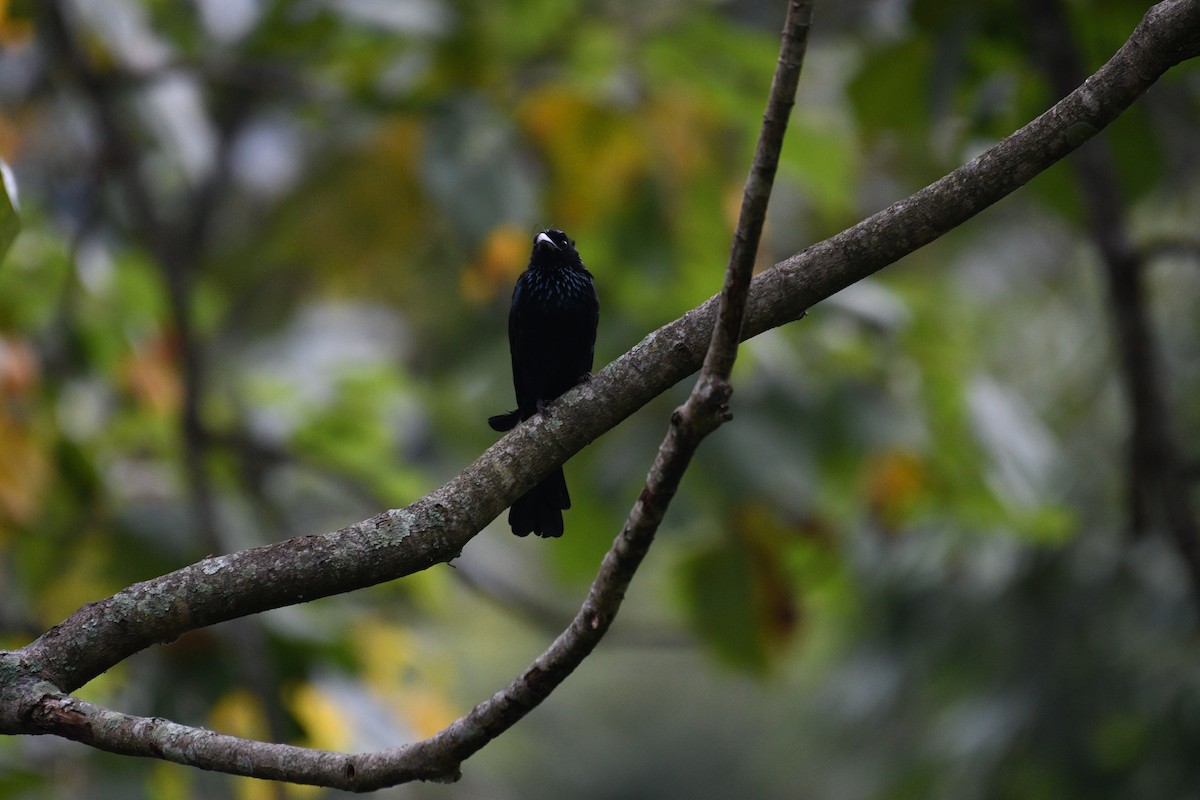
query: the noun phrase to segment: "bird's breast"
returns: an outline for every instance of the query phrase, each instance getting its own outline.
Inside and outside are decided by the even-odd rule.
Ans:
[[[567,308],[577,305],[587,299],[593,291],[586,276],[571,270],[559,270],[554,272],[536,272],[531,274],[527,286],[529,299],[533,302],[543,304],[548,307]]]

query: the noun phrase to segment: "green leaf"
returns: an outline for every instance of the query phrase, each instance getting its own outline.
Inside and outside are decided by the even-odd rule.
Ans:
[[[781,522],[767,506],[751,503],[737,509],[727,526],[732,535],[701,547],[684,562],[681,571],[684,600],[694,628],[718,658],[732,666],[758,674],[765,673],[795,637],[801,626],[801,611],[784,564],[788,545],[795,541],[794,530]]]
[[[733,666],[755,672],[763,672],[767,666],[767,653],[759,636],[752,587],[753,581],[749,556],[745,549],[733,541],[725,540],[709,546],[692,555],[683,565],[681,574],[687,611],[693,627],[718,658]]]
[[[810,194],[816,206],[828,216],[838,216],[850,213],[855,205],[854,189],[857,185],[855,149],[857,145],[853,138],[833,124],[798,113],[790,124],[782,149],[780,166],[783,173],[792,177]]]
[[[849,86],[849,96],[859,127],[869,137],[890,131],[896,131],[915,140],[922,140],[928,133],[928,112],[930,108],[929,79],[934,54],[932,46],[926,38],[917,36],[898,43],[891,47],[871,54]]]

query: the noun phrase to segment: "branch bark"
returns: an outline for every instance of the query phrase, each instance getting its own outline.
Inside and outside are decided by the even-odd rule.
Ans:
[[[388,774],[390,781],[452,777],[459,761],[441,750],[485,737],[501,717],[529,702],[545,675],[540,658],[518,680],[433,739],[382,753],[353,756],[249,741],[98,708],[66,694],[142,648],[217,622],[391,580],[453,559],[476,533],[549,471],[704,363],[714,338],[741,340],[800,318],[811,305],[913,252],[1001,199],[1061,159],[1112,121],[1169,68],[1200,53],[1200,0],[1168,0],[1151,8],[1123,47],[1103,67],[1051,109],[968,164],[845,231],[776,265],[750,282],[743,321],[725,292],[653,333],[620,358],[495,444],[458,476],[423,499],[346,528],[204,560],[86,606],[21,651],[0,653],[0,733],[52,733],[120,752],[163,758],[206,768],[359,789],[370,786],[364,775]],[[705,371],[715,388],[693,416],[680,410],[652,471],[649,483],[602,568],[597,585],[611,572],[617,598],[629,581],[620,572],[644,540],[625,536],[644,525],[653,531],[682,470],[669,442],[722,420],[722,354]],[[541,658],[560,658],[560,643],[589,638],[612,622],[603,605],[592,605],[595,587],[577,618]],[[735,269],[727,282],[735,286],[741,278]]]

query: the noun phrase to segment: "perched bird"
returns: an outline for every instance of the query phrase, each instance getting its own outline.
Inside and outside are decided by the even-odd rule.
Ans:
[[[495,431],[507,431],[539,411],[564,392],[590,376],[599,316],[599,303],[591,275],[584,266],[572,240],[560,230],[548,229],[535,236],[529,265],[518,279],[513,293],[508,328],[514,386],[518,408],[514,411],[490,417],[488,423]],[[557,537],[563,534],[562,511],[570,507],[570,499],[561,467],[513,504],[507,518],[514,534],[524,537],[531,532],[543,537]]]

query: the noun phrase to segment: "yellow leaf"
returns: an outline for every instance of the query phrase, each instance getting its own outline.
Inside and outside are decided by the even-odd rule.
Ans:
[[[4,530],[3,521],[7,519],[19,525],[31,524],[40,510],[51,472],[46,443],[32,419],[34,396],[40,382],[40,367],[33,347],[25,340],[0,338],[0,455],[0,533]]]
[[[910,517],[927,490],[927,478],[925,466],[917,454],[902,450],[889,450],[875,456],[869,468],[868,481],[868,502],[874,516],[887,530],[892,531]]]
[[[137,401],[159,415],[167,416],[177,414],[182,398],[182,388],[178,370],[176,347],[171,340],[160,336],[132,353],[122,366],[122,376],[127,389]]]
[[[0,0],[0,46],[5,49],[16,48],[25,44],[33,37],[33,26],[31,21],[27,19],[13,18],[10,14],[8,0]]]
[[[654,150],[654,163],[674,186],[685,190],[698,174],[714,169],[714,142],[718,128],[718,118],[700,97],[687,97],[673,91],[656,94],[648,103],[647,113],[640,119],[646,130],[645,140]]]
[[[0,519],[6,518],[20,525],[30,525],[39,513],[50,477],[50,464],[40,437],[27,425],[12,418],[4,406],[0,405],[0,472]]]
[[[228,734],[245,738],[263,740],[268,736],[268,728],[265,713],[257,696],[245,688],[235,688],[223,696],[214,706],[209,715],[209,723],[213,730]]]
[[[288,709],[308,734],[308,746],[319,749],[345,752],[351,747],[353,738],[350,724],[339,704],[314,684],[300,683],[290,688],[285,699]]]
[[[589,227],[601,212],[620,205],[631,198],[652,161],[651,145],[636,125],[637,114],[618,112],[589,100],[569,87],[551,84],[527,94],[517,111],[518,118],[531,139],[537,143],[543,157],[550,167],[551,189],[551,208],[556,224],[571,231]]]
[[[244,688],[235,688],[223,696],[212,709],[209,716],[209,724],[213,730],[244,738],[263,741],[269,740],[269,727],[261,701],[254,693]],[[278,796],[273,785],[266,781],[249,778],[235,779],[236,793],[239,800],[273,800]]]
[[[438,654],[409,629],[378,621],[373,624],[363,623],[353,639],[360,644],[359,655],[364,679],[370,688],[418,737],[429,737],[454,721],[458,715],[449,697],[449,682],[453,672],[452,664]]]
[[[529,256],[531,239],[529,231],[519,225],[502,225],[491,229],[475,261],[463,272],[461,280],[461,291],[466,298],[478,304],[489,303],[498,293],[510,291],[517,275],[525,268]]]
[[[182,765],[164,762],[160,762],[154,765],[150,772],[146,785],[146,791],[151,800],[186,800],[192,797],[191,784],[192,770]]]
[[[47,625],[57,623],[86,603],[109,596],[121,588],[119,584],[114,583],[108,573],[109,543],[95,535],[86,535],[71,542],[69,547],[59,558],[61,566],[55,579],[48,582],[37,598],[39,619]]]

